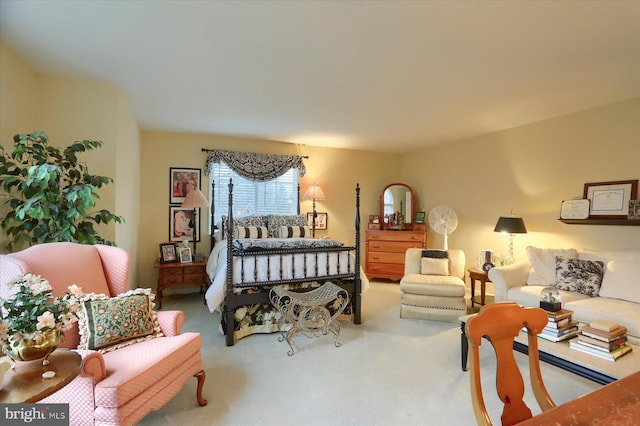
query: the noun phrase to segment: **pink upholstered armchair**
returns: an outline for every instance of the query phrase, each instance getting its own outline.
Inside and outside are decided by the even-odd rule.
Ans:
[[[70,425],[134,425],[148,413],[159,409],[178,393],[186,381],[195,376],[197,380],[196,398],[199,405],[206,405],[207,401],[202,396],[202,389],[205,379],[200,352],[202,341],[199,333],[180,333],[180,328],[185,319],[181,311],[157,311],[157,318],[164,336],[140,342],[102,354],[93,350],[77,350],[79,336],[77,327],[65,333],[64,342],[59,346],[76,350],[83,356],[83,366],[80,374],[72,383],[40,402],[47,403],[70,403]],[[124,249],[101,245],[89,245],[62,242],[36,245],[22,251],[6,255],[0,255],[0,297],[7,297],[7,284],[27,271],[48,279],[56,294],[66,293],[68,285],[77,284],[87,293],[102,293],[112,296],[128,291],[129,255]]]

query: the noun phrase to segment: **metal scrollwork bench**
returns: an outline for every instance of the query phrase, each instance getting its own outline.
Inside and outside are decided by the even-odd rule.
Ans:
[[[286,340],[290,348],[287,354],[291,357],[295,351],[291,340],[295,335],[300,334],[310,337],[317,337],[331,332],[335,337],[334,344],[337,348],[341,345],[339,341],[340,323],[336,319],[345,309],[349,302],[349,293],[334,283],[328,282],[315,289],[307,292],[297,292],[285,290],[278,286],[270,290],[270,301],[277,308],[281,315],[278,324],[281,335],[277,341]],[[330,303],[333,315],[327,307]],[[288,325],[290,326],[285,335],[285,330]]]

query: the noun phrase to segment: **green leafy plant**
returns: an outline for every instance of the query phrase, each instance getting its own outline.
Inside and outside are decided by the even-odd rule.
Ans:
[[[110,177],[91,175],[86,165],[78,160],[77,154],[102,147],[102,142],[89,140],[77,141],[62,150],[49,145],[49,141],[45,132],[14,135],[14,150],[10,153],[6,152],[3,146],[0,146],[0,188],[8,194],[10,210],[0,223],[8,237],[7,249],[47,242],[67,241],[88,244],[115,244],[99,236],[94,226],[95,224],[122,223],[125,219],[106,210],[92,211],[99,196],[98,191],[102,186],[114,181]]]

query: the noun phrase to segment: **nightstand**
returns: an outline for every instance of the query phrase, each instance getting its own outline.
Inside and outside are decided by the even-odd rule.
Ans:
[[[476,280],[480,281],[481,286],[481,299],[479,304],[484,307],[485,303],[485,297],[486,283],[491,281],[488,277],[488,272],[486,271],[474,268],[468,269],[471,287],[471,306],[473,307],[475,303],[479,303],[474,301],[475,295],[475,282]]]
[[[180,286],[188,286],[200,284],[202,293],[204,293],[209,285],[209,281],[206,272],[206,266],[207,262],[205,258],[205,261],[188,263],[162,263],[157,259],[154,266],[159,271],[157,293],[157,297],[158,309],[161,309],[162,300],[162,293],[165,288]]]

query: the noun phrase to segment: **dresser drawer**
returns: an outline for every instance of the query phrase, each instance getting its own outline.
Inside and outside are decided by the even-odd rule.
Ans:
[[[163,285],[170,285],[182,283],[183,277],[181,274],[175,275],[177,274],[170,274],[162,273],[159,279],[159,282]]]
[[[389,252],[400,253],[404,254],[408,248],[417,247],[421,247],[419,243],[399,241],[392,242],[388,241],[368,241],[368,251]]]
[[[424,242],[425,234],[411,231],[382,231],[380,232],[367,232],[367,241],[401,241]]]
[[[186,284],[201,283],[204,281],[203,276],[201,273],[196,274],[185,275],[182,281]]]
[[[201,276],[203,272],[203,268],[201,267],[185,267],[183,268],[182,268],[184,276],[185,275],[199,275]]]
[[[164,277],[174,276],[181,277],[182,275],[182,269],[180,268],[165,268],[167,269],[162,269],[160,273]]]
[[[384,252],[371,252],[371,251],[367,253],[367,263],[385,263],[400,264],[404,264],[405,258],[405,252],[400,253]]]
[[[397,264],[375,263],[368,263],[366,269],[368,274],[377,275],[397,275],[401,277],[404,273],[404,264]]]

